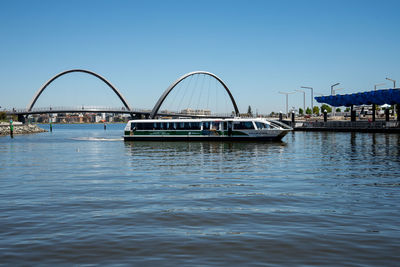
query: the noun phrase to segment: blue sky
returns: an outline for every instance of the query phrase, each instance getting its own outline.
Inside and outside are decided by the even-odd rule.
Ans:
[[[317,93],[329,94],[332,83],[340,82],[341,93],[371,90],[376,83],[386,82],[386,87],[393,87],[384,77],[400,80],[400,50],[400,23],[398,17],[400,1],[305,1],[77,1],[42,1],[0,1],[0,106],[8,108],[26,106],[43,83],[59,72],[75,68],[92,70],[109,79],[121,92],[133,107],[151,108],[165,89],[181,75],[196,70],[204,70],[214,73],[224,80],[232,92],[241,111],[245,111],[248,105],[261,113],[285,110],[285,98],[279,91],[293,91],[301,86],[312,86]],[[52,84],[39,99],[36,106],[65,106],[82,105],[121,106],[117,97],[100,82],[83,74],[73,74],[64,76]],[[289,106],[302,107],[302,93],[297,93],[289,97]],[[310,97],[307,91],[306,100],[309,106]]]

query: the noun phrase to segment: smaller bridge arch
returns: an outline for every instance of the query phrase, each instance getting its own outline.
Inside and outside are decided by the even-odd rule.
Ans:
[[[55,80],[60,77],[66,74],[75,72],[79,72],[89,74],[101,80],[102,81],[110,87],[119,98],[128,110],[132,110],[132,109],[129,105],[126,100],[118,90],[117,88],[113,86],[110,82],[100,75],[94,72],[88,70],[80,69],[73,69],[65,71],[64,71],[54,76],[44,84],[42,86],[37,92],[30,103],[27,107],[27,111],[31,111],[38,98],[47,87],[49,85]]]
[[[232,94],[226,85],[219,77],[214,74],[210,72],[202,71],[193,71],[195,72],[191,72],[184,75],[179,78],[167,88],[161,96],[152,110],[149,117],[152,119],[154,119],[158,112],[161,106],[165,99],[168,95],[180,82],[189,77],[193,75],[200,74],[204,74],[212,77],[216,79],[224,88],[228,94],[232,102],[233,106],[234,107],[236,116],[239,116],[240,113]]]

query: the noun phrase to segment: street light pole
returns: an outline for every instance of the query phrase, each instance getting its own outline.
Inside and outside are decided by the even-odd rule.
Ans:
[[[285,94],[286,96],[286,118],[288,114],[288,95],[291,94],[296,93],[294,92],[278,92],[281,94]]]
[[[339,89],[334,89],[333,91],[333,95],[336,95],[336,92],[340,90],[343,90],[345,88],[337,88]]]
[[[396,80],[390,79],[391,78],[386,78],[386,80],[392,81],[394,85],[394,88],[392,89],[396,89]]]
[[[313,106],[314,108],[313,103],[313,94],[314,96],[313,91],[313,87],[300,86],[302,87],[300,88],[309,89],[311,90],[311,112],[313,115]]]
[[[334,83],[336,84],[331,85],[331,95],[334,95],[334,89],[333,88],[341,83]]]
[[[391,79],[386,77],[386,80],[392,81],[393,83],[394,88],[392,89],[396,89],[396,80]],[[399,104],[395,105],[397,104],[393,105],[394,109],[393,110],[393,116],[395,113],[396,108],[397,110],[397,105]],[[398,115],[399,117],[399,114]]]
[[[375,92],[377,88],[377,86],[385,85],[385,83],[378,83],[380,84],[375,84],[374,87]]]
[[[331,86],[331,95],[334,95],[334,89],[333,88],[341,83],[336,83],[332,85]],[[332,111],[332,116],[335,116],[335,110],[333,106]]]
[[[305,91],[301,90],[295,90],[295,91],[304,93],[303,94],[303,111],[305,115]]]

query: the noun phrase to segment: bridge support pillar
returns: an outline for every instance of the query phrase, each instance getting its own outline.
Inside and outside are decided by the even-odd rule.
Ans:
[[[26,121],[26,119],[24,115],[18,115],[18,121],[23,123],[24,125]]]

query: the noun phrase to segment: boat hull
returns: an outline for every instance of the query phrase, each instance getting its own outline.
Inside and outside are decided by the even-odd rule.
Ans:
[[[124,141],[279,141],[286,135],[288,131],[281,130],[279,133],[267,135],[259,135],[251,136],[245,135],[241,136],[213,135],[170,135],[124,135]]]

